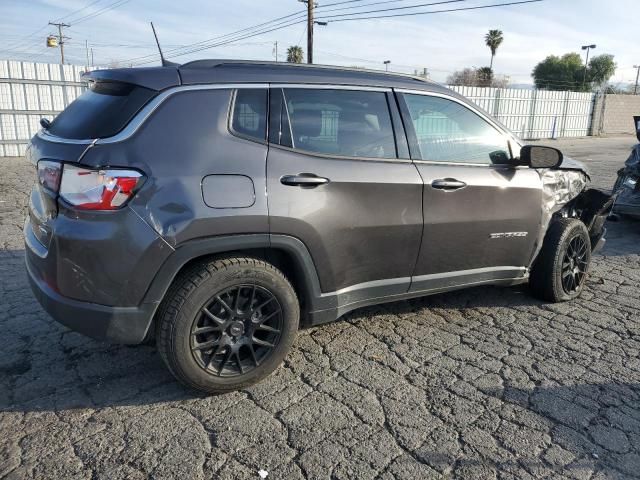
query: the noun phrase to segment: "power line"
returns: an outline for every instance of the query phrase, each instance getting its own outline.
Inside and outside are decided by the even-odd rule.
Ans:
[[[345,7],[335,8],[336,9],[323,10],[323,13],[326,13],[334,11],[346,10],[362,8],[370,6],[377,5],[393,3],[398,3],[408,1],[406,0],[386,0],[382,1],[378,1],[359,5]],[[328,7],[329,5],[320,5],[315,7],[318,10]],[[339,2],[342,3],[351,3],[349,2]],[[337,4],[332,4],[333,6]]]
[[[297,25],[302,23],[306,23],[306,19],[298,20],[288,24],[264,30],[260,31],[237,38],[232,39],[209,45],[205,45],[191,50],[173,54],[169,56],[168,54],[166,58],[172,58],[189,54],[198,52],[200,51],[218,47],[263,34],[289,27],[290,26]],[[155,59],[142,62],[135,64],[137,65],[144,65],[155,61]]]
[[[303,19],[302,15],[306,13],[306,11],[300,11],[284,16],[275,18],[269,21],[258,24],[232,32],[205,40],[188,44],[183,47],[167,50],[167,58],[171,55],[176,56],[180,50],[203,46],[212,42],[216,43],[245,32],[248,34],[253,30],[262,27],[266,28],[286,24],[285,26],[289,26],[289,22]],[[133,61],[142,60],[156,55],[145,55],[147,56],[138,57],[126,60],[127,63]]]
[[[340,18],[330,21],[334,22],[338,21],[361,20],[369,18],[383,18],[393,16],[408,16],[430,14],[444,13],[457,11],[470,10],[499,7],[504,6],[534,3],[539,2],[544,0],[522,0],[515,2],[510,2],[480,6],[424,12],[416,12],[405,14],[399,14],[387,15],[379,17]],[[182,52],[171,56],[175,57],[197,52],[248,38],[265,33],[284,28],[304,22],[305,20],[300,21],[295,21],[284,25],[243,36],[220,43],[208,45],[204,45],[200,48],[194,49]],[[465,1],[463,0],[447,0],[447,3],[454,1]],[[338,16],[344,16],[345,14]]]
[[[74,19],[68,21],[74,25],[75,25],[99,16],[123,5],[130,2],[132,0],[118,0],[100,9],[81,17]]]
[[[48,24],[43,27],[35,31],[28,35],[20,37],[20,39],[13,42],[11,42],[5,47],[8,49],[15,49],[15,47],[19,47],[20,50],[23,46],[20,45],[24,42],[19,41],[23,39],[26,41],[28,39],[33,37],[44,30],[50,27],[49,26]]]
[[[322,15],[322,19],[328,19],[336,17],[343,17],[360,15],[372,13],[391,11],[409,9],[438,5],[442,4],[457,3],[467,1],[465,0],[442,0],[442,1],[427,3],[412,5],[374,10],[359,12],[339,14],[327,16]]]
[[[52,21],[57,22],[59,22],[70,16],[74,15],[84,10],[85,10],[94,5],[101,2],[103,0],[94,0],[83,7],[72,12],[68,14],[62,16]]]
[[[207,45],[206,49],[216,47],[218,42],[225,40],[243,33],[251,33],[261,27],[273,27],[280,26],[284,27],[292,25],[290,22],[296,19],[302,19],[307,12],[305,10],[278,17],[271,20],[248,27],[223,35],[218,36],[176,48],[167,50],[166,55],[168,59],[171,56],[175,57],[187,53],[179,52],[183,50]],[[380,2],[368,3],[361,5],[328,10],[325,12],[336,11],[348,8],[360,8],[370,5],[399,2],[407,0],[387,0]],[[360,2],[365,0],[350,0],[348,1],[336,2],[316,7],[318,9],[325,8],[331,6]],[[155,54],[151,54],[132,58],[123,61],[124,63],[137,62],[156,56]],[[152,63],[150,62],[145,62],[140,64]]]
[[[452,9],[423,12],[417,12],[387,15],[350,18],[340,18],[333,20],[326,20],[330,23],[348,21],[375,19],[398,17],[425,15],[441,13],[446,13],[460,11],[465,11],[507,6],[535,3],[545,0],[523,0],[521,1],[511,2],[478,6],[470,7],[465,7]],[[330,18],[332,17],[323,17],[320,19]],[[453,1],[461,1],[459,0],[450,0]]]
[[[131,1],[132,0],[118,0],[102,8],[71,21],[69,23],[73,22],[74,24],[89,20],[121,6]],[[45,26],[24,37],[24,42],[48,28],[49,25],[57,25],[58,23],[62,23],[61,20],[80,12],[98,3],[103,0],[95,0],[81,8],[57,19]],[[35,42],[30,42],[26,44],[18,40],[11,42],[3,51],[12,51],[17,54],[22,54],[29,53],[29,48],[35,44]],[[65,23],[63,27],[69,28],[69,24]],[[63,48],[61,45],[61,53],[64,57]],[[59,40],[62,40],[60,36],[61,32],[59,30]]]

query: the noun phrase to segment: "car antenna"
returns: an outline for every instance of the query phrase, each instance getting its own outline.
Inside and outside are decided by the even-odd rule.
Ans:
[[[176,63],[167,61],[164,57],[158,38],[153,22],[150,22],[150,23],[154,36],[159,52],[162,66],[177,66],[178,64]]]

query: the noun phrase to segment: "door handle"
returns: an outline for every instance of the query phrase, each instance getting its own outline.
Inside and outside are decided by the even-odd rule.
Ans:
[[[330,181],[328,178],[320,177],[313,174],[303,173],[296,175],[288,175],[282,176],[280,180],[283,185],[293,186],[308,187],[313,187],[329,183]]]
[[[466,187],[467,183],[451,178],[446,178],[444,179],[438,179],[434,180],[431,184],[432,188],[444,190],[449,191],[460,189]]]

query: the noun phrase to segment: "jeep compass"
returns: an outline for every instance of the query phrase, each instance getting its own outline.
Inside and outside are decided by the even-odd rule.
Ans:
[[[608,195],[588,187],[589,177],[583,166],[550,147],[522,144],[507,128],[471,102],[443,86],[408,76],[341,68],[244,61],[202,60],[178,66],[105,70],[86,73],[87,90],[33,138],[27,153],[37,172],[25,225],[26,265],[32,289],[45,310],[61,324],[97,339],[133,345],[153,340],[170,371],[185,385],[211,393],[242,388],[267,376],[282,362],[300,327],[330,322],[359,307],[480,285],[511,285],[528,282],[533,295],[552,303],[577,298],[584,286],[592,253],[604,244],[604,222],[612,202]]]

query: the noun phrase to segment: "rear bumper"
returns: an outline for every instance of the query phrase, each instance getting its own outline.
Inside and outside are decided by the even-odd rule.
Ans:
[[[136,306],[121,307],[98,304],[69,298],[63,295],[53,287],[54,283],[46,275],[46,270],[35,266],[42,263],[47,252],[34,235],[30,222],[26,221],[24,230],[25,240],[25,260],[28,277],[31,288],[35,296],[45,311],[58,322],[71,329],[95,339],[122,344],[138,344],[144,341],[158,303],[142,303]]]
[[[143,304],[137,307],[112,307],[70,299],[59,294],[46,284],[41,278],[37,278],[29,264],[28,256],[26,262],[28,277],[31,288],[35,296],[43,308],[53,319],[71,329],[94,339],[123,344],[139,344],[144,340],[156,308],[158,304]]]

